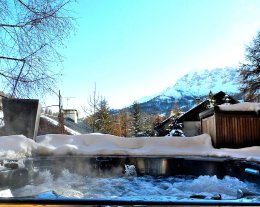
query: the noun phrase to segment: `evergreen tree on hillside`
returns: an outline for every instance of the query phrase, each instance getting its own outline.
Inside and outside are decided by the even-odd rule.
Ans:
[[[112,122],[112,118],[110,114],[109,109],[108,102],[104,99],[103,99],[99,102],[99,106],[96,115],[96,124],[97,130],[101,132],[101,133],[108,134],[112,134],[113,129]]]
[[[129,137],[130,128],[130,124],[131,120],[130,119],[129,114],[126,110],[122,110],[121,112],[114,117],[114,124],[113,131],[113,135],[124,137]]]
[[[259,30],[256,37],[253,39],[250,45],[246,47],[245,58],[247,62],[240,65],[240,69],[239,67],[240,72],[241,82],[242,84],[240,90],[244,93],[246,102],[247,101],[255,101],[260,102],[260,30]]]
[[[132,134],[135,138],[136,137],[140,136],[140,133],[142,133],[141,118],[141,113],[140,106],[138,102],[134,102],[132,106],[131,112],[132,120]]]
[[[216,101],[212,92],[211,90],[208,95],[207,101],[208,100],[209,101],[208,105],[208,109],[209,108],[216,106]]]
[[[155,135],[154,126],[154,118],[155,120],[154,116],[147,113],[143,113],[142,111],[141,116],[141,122],[142,132],[142,136],[153,136]]]

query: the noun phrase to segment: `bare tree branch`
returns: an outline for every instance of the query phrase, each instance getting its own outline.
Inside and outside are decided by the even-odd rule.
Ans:
[[[260,100],[260,30],[259,30],[256,37],[253,39],[250,45],[246,47],[246,53],[245,55],[247,62],[240,65],[240,70],[241,84],[240,90],[245,94],[245,96],[246,101],[255,101],[259,102]]]
[[[5,92],[14,94],[18,97],[26,96],[27,97],[35,95],[33,94],[48,92],[48,88],[53,87],[57,81],[55,81],[60,75],[59,71],[56,72],[51,69],[54,62],[56,64],[62,62],[63,58],[57,50],[57,46],[63,46],[65,38],[68,38],[74,27],[73,26],[74,19],[69,14],[68,9],[70,5],[74,0],[33,0],[29,1],[21,0],[11,0],[9,1],[0,1],[0,8],[4,8],[0,17],[0,79],[2,90],[5,89]]]

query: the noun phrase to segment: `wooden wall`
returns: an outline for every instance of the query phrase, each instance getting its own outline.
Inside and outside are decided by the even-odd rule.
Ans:
[[[222,148],[226,147],[231,148],[237,148],[253,146],[260,146],[260,117],[255,113],[230,113],[216,112],[215,114],[205,119],[202,119],[202,132],[207,133],[211,135],[214,147],[218,148]]]
[[[215,147],[216,143],[216,134],[215,119],[215,115],[208,117],[204,119],[202,119],[201,124],[201,131],[202,133],[206,133],[210,135],[212,139],[212,142]]]

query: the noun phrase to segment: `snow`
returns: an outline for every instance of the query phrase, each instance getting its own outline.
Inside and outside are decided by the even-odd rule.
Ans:
[[[1,190],[0,193],[0,197],[3,198],[13,197],[12,193],[10,189],[4,189],[6,190]]]
[[[157,96],[159,95],[157,94],[153,94],[155,95],[147,96],[143,97],[137,100],[138,103],[144,103],[156,97]]]
[[[0,127],[4,126],[3,118],[4,116],[3,115],[3,111],[0,110]]]
[[[11,159],[19,157],[31,156],[33,151],[34,151],[36,146],[34,141],[31,139],[24,137],[26,136],[20,135],[14,135],[10,136],[4,136],[0,137],[0,157],[6,157]]]
[[[150,137],[128,138],[119,137],[111,135],[97,134],[75,135],[67,135],[52,134],[48,135],[37,136],[35,141],[25,137],[23,135],[7,136],[0,137],[0,158],[21,158],[35,155],[36,156],[48,156],[52,155],[56,156],[65,155],[120,155],[147,156],[151,155],[156,156],[188,156],[225,157],[236,158],[254,161],[260,161],[260,146],[254,146],[246,148],[236,149],[216,149],[212,146],[211,137],[207,134],[205,134],[193,137]]]
[[[239,92],[238,85],[236,81],[237,79],[238,81],[238,74],[235,69],[231,68],[216,68],[218,69],[208,70],[204,70],[199,72],[197,71],[191,72],[188,74],[184,76],[176,82],[176,83],[172,88],[168,89],[168,93],[172,93],[169,91],[178,91],[182,93],[183,94],[193,96],[203,96],[208,95],[209,91],[216,93],[220,91],[224,91],[227,93],[233,94]]]
[[[236,68],[226,67],[228,68],[217,68],[212,70],[208,70],[194,71],[190,72],[179,79],[178,79],[174,85],[163,90],[159,93],[155,94],[151,96],[147,96],[138,100],[139,103],[147,102],[153,98],[157,97],[161,99],[168,99],[172,97],[179,99],[183,96],[199,97],[208,95],[211,90],[214,94],[220,91],[223,91],[228,94],[235,94],[239,92],[239,86],[238,82],[239,78],[239,74]]]
[[[221,111],[252,111],[257,113],[258,115],[260,112],[260,103],[246,102],[242,102],[244,103],[240,103],[231,105],[220,105],[218,106]]]

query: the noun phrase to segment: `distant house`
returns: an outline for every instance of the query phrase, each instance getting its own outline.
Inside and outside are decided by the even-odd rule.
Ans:
[[[54,116],[44,115],[42,114],[40,118],[40,121],[38,131],[38,135],[51,134],[61,134],[60,127],[58,120],[58,117]],[[74,135],[87,134],[92,132],[92,129],[87,124],[82,121],[77,121],[77,123],[76,123],[70,118],[66,117],[65,119],[64,117],[64,133],[70,135]]]
[[[75,135],[91,133],[92,129],[82,120],[78,120],[78,112],[74,109],[64,110],[64,130],[61,131],[57,116],[52,116],[45,114],[41,114],[41,107],[38,100],[30,99],[10,99],[4,98],[2,101],[2,94],[0,90],[0,136],[10,135],[15,134],[22,134],[29,138],[34,138],[38,135],[51,134],[57,134],[64,133],[70,135]]]
[[[202,133],[206,133],[210,134],[212,138],[213,146],[217,148],[237,148],[253,146],[260,146],[260,103],[239,103],[241,104],[227,105],[222,105],[216,106],[207,110],[203,112],[199,115],[201,119]]]
[[[78,111],[75,109],[63,109],[64,117],[66,119],[68,119],[76,123],[78,122]]]
[[[184,113],[177,117],[173,116],[170,117],[165,120],[155,127],[155,131],[157,132],[157,136],[164,136],[168,134],[171,130],[171,126],[175,124],[176,123],[182,123],[183,127],[182,131],[184,132],[185,136],[195,136],[201,134],[201,127],[199,114],[204,111],[208,109],[211,105],[211,101],[214,100],[214,105],[219,105],[224,103],[228,100],[229,104],[234,104],[239,102],[232,97],[221,91],[212,96],[212,100],[207,99],[200,103],[195,106],[188,111]]]

